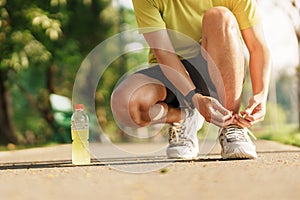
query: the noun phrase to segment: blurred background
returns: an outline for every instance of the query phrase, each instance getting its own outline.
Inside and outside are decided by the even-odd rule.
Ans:
[[[72,91],[77,72],[86,56],[100,43],[120,32],[137,28],[131,0],[0,0],[0,150],[13,149],[71,142],[70,127],[70,118],[72,114]],[[263,16],[264,29],[268,44],[271,50],[273,61],[273,71],[270,90],[266,120],[252,128],[258,138],[276,140],[281,142],[300,146],[299,108],[300,84],[299,58],[300,20],[300,0],[257,0]],[[136,54],[125,54],[116,59],[105,71],[98,84],[95,96],[95,107],[98,121],[109,140],[116,142],[131,142],[132,138],[119,129],[114,120],[110,108],[110,95],[115,85],[124,74],[137,66],[147,62],[147,47],[144,51],[140,51]],[[243,104],[245,105],[251,92],[251,85],[248,78],[245,83],[245,91],[243,97]],[[92,140],[101,142],[101,136],[91,133]],[[137,43],[133,41],[131,45],[136,47]],[[125,37],[122,42],[129,43]],[[151,136],[148,140],[156,139]]]

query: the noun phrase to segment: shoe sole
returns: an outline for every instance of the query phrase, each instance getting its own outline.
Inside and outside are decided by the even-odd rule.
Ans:
[[[168,156],[168,159],[188,159],[186,160],[196,159],[199,157],[197,156]]]
[[[221,155],[223,159],[255,159],[257,158],[257,154],[255,153],[256,154],[252,154],[245,152],[246,151],[242,148],[235,148],[234,151],[236,152],[232,153],[226,153],[222,152]]]
[[[173,150],[167,149],[167,157],[173,159],[194,159],[198,157],[198,153],[192,154],[193,153],[189,154],[183,154],[185,153],[179,154],[177,150],[174,150],[174,152],[171,151]]]

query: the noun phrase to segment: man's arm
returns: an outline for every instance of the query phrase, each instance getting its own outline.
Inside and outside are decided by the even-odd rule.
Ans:
[[[176,54],[168,35],[167,30],[165,29],[157,31],[143,34],[145,38],[156,58],[161,67],[161,68],[165,75],[181,93],[185,96],[189,92],[196,88],[192,81],[179,58]]]
[[[237,117],[237,124],[244,127],[249,127],[254,124],[263,120],[266,112],[266,104],[268,93],[270,77],[271,69],[271,62],[269,50],[266,44],[261,24],[250,28],[246,29],[242,31],[242,35],[250,54],[250,73],[252,85],[253,95],[250,99],[245,111],[241,112],[242,117]]]
[[[170,40],[166,29],[158,31],[147,33],[143,33],[146,40],[154,54],[164,74],[173,85],[185,96],[192,90],[196,88],[185,68],[176,53]],[[210,97],[203,96],[197,93],[193,98],[194,103],[196,102],[195,106],[204,117],[206,119],[210,122],[215,124],[218,126],[224,126],[228,123],[230,123],[228,120],[232,118],[231,112],[222,106],[217,100]]]

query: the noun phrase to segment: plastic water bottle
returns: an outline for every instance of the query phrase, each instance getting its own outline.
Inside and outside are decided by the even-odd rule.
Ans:
[[[71,118],[71,124],[72,146],[72,163],[76,165],[83,165],[90,164],[91,162],[90,154],[89,141],[89,120],[88,116],[84,111],[84,105],[82,104],[76,104],[75,108],[75,112],[73,114]]]

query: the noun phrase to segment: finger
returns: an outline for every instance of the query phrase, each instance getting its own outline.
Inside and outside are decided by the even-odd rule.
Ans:
[[[209,107],[210,117],[216,121],[221,122],[223,122],[232,117],[229,115],[224,115],[214,108],[214,107],[211,106]]]
[[[253,111],[258,105],[258,103],[253,103],[249,105],[248,105],[244,112],[244,114],[251,115]]]
[[[256,110],[251,113],[253,114],[247,115],[245,116],[247,117],[243,117],[249,121],[254,121],[258,120],[262,118],[264,118],[265,114],[266,113],[262,110],[260,110],[256,109]]]
[[[231,116],[223,116],[220,114],[216,112],[212,111],[210,117],[211,115],[210,122],[220,127],[224,127],[228,125],[233,123],[234,118]]]
[[[220,104],[222,103],[218,103],[220,102],[216,100],[212,100],[212,105],[214,109],[218,111],[225,116],[227,115],[231,115],[232,117],[232,112],[227,109]]]
[[[211,119],[210,123],[211,123],[219,127],[225,127],[229,125],[229,124],[233,124],[232,123],[225,121],[227,122],[222,122],[216,121],[213,119]]]
[[[249,121],[250,121],[251,125],[252,125],[261,121],[263,121],[265,115],[263,114],[265,113],[259,112],[257,113],[256,113],[252,115],[250,115],[245,118]]]
[[[234,124],[234,119],[232,116],[230,119],[225,121],[222,125],[222,127],[225,127],[231,124]]]
[[[245,119],[246,118],[248,114],[244,111],[242,111],[238,114],[237,115],[236,117],[239,118],[244,118]]]
[[[238,120],[235,120],[235,124],[236,124],[241,127],[244,128],[248,128],[252,125],[249,123],[244,123]]]
[[[241,117],[241,116],[236,115],[235,120],[234,122],[238,125],[244,128],[245,127],[250,127],[251,126],[251,122],[246,119]]]
[[[246,115],[245,117],[237,115],[235,118],[236,120],[235,124],[236,123],[240,126],[244,127],[248,127],[248,128],[257,123],[261,121],[263,121],[264,117],[264,113],[262,111],[251,115]]]

